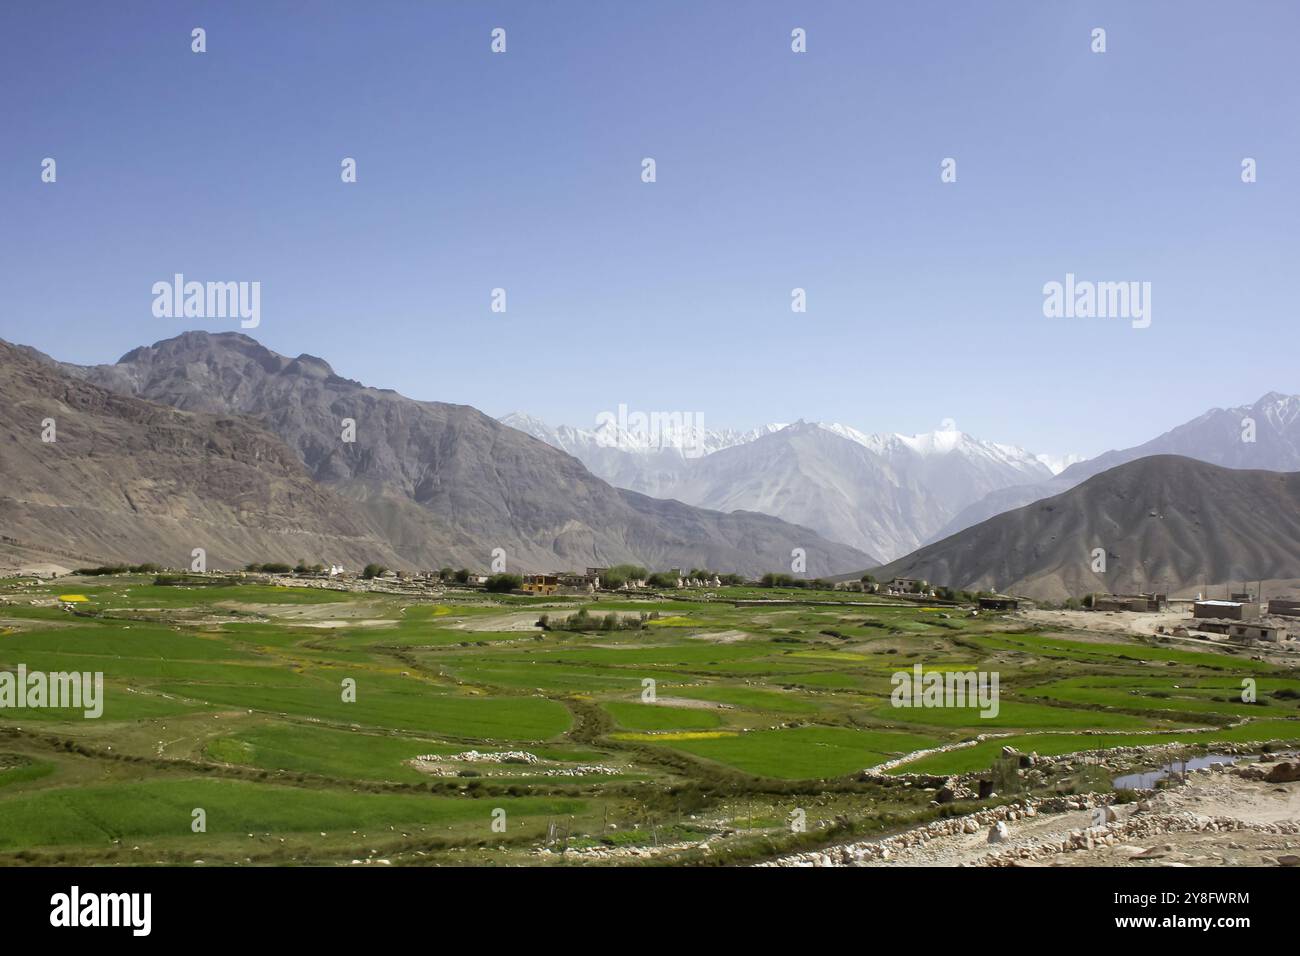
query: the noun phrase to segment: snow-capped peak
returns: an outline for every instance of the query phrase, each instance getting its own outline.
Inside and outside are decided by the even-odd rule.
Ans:
[[[581,458],[582,452],[595,448],[606,448],[641,455],[673,450],[685,457],[704,457],[726,448],[743,445],[788,428],[816,428],[865,447],[876,454],[887,457],[910,454],[927,460],[957,453],[969,459],[1022,470],[1028,479],[1056,474],[1081,457],[1074,455],[1057,456],[1034,454],[1016,446],[977,439],[957,429],[947,420],[936,431],[911,435],[896,433],[866,433],[852,426],[834,422],[772,423],[746,430],[705,428],[697,417],[687,421],[685,416],[656,417],[645,415],[603,413],[592,428],[553,427],[526,413],[512,413],[501,418],[502,423],[519,429]]]
[[[1053,455],[1044,453],[1035,455],[1036,460],[1049,469],[1054,476],[1059,474],[1071,465],[1086,460],[1085,456],[1075,453],[1068,453],[1064,455]]]
[[[620,408],[620,413],[602,413],[590,429],[565,425],[554,427],[527,413],[513,412],[499,419],[504,424],[523,431],[579,457],[579,451],[594,448],[605,448],[635,454],[653,454],[666,451],[676,452],[685,457],[701,457],[735,445],[746,444],[762,436],[786,428],[786,424],[771,424],[748,430],[716,429],[705,427],[700,416],[685,414],[629,413]]]

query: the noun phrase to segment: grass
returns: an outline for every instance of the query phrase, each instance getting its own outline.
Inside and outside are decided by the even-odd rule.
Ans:
[[[702,709],[674,707],[661,704],[650,704],[609,701],[602,706],[612,715],[619,726],[626,729],[652,731],[708,728],[717,727],[722,719],[714,712]]]
[[[243,842],[253,843],[258,836],[379,830],[390,826],[411,828],[457,824],[470,826],[480,838],[490,838],[493,809],[504,809],[508,819],[580,812],[585,804],[572,799],[534,798],[485,800],[393,794],[357,794],[230,781],[198,780],[160,780],[50,791],[0,800],[0,849],[73,843],[101,847],[115,840],[144,840],[166,838],[188,841],[197,856],[211,850],[214,838],[253,834]],[[192,832],[193,810],[206,812],[206,833]]]
[[[100,864],[166,861],[343,863],[385,852],[404,862],[535,864],[548,823],[563,827],[576,845],[639,844],[670,832],[720,832],[712,858],[752,858],[764,824],[785,814],[786,791],[856,825],[925,806],[915,788],[882,788],[859,777],[867,766],[993,731],[1011,736],[913,760],[903,770],[938,774],[986,770],[1005,744],[1042,754],[1181,741],[1201,744],[1300,739],[1299,673],[1246,655],[1016,629],[1016,620],[917,605],[851,606],[873,596],[788,589],[724,589],[718,601],[687,592],[665,598],[524,599],[453,590],[435,599],[248,585],[197,588],[152,586],[152,577],[127,576],[31,586],[1,583],[0,670],[89,671],[105,674],[105,716],[91,721],[74,711],[0,709],[0,864],[29,860]],[[1001,693],[997,718],[982,719],[977,708],[894,708],[890,675],[919,663],[929,670],[998,670]],[[566,615],[586,603],[594,615],[658,611],[659,619],[641,631],[516,631],[519,615]],[[451,755],[469,751],[534,753],[540,763],[462,759],[422,771],[408,765],[417,754]],[[27,602],[83,594],[77,613]],[[207,810],[207,834],[189,830],[194,808]],[[503,835],[488,826],[497,807],[512,821]],[[1241,701],[1242,679],[1256,681],[1259,703]],[[660,703],[639,700],[647,681],[654,681]],[[344,680],[355,682],[355,701],[344,700]],[[676,698],[713,706],[675,706]]]
[[[898,755],[934,745],[935,739],[911,734],[861,731],[835,727],[806,727],[780,730],[761,730],[739,735],[704,739],[672,741],[670,746],[755,775],[785,779],[807,779],[836,777],[854,773]]]

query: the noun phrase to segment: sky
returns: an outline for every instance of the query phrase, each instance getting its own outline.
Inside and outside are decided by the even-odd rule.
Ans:
[[[75,363],[100,363],[190,328],[239,332],[238,319],[155,317],[153,283],[172,280],[260,282],[260,326],[246,331],[275,352],[323,356],[341,375],[416,397],[590,427],[603,410],[691,412],[708,427],[748,428],[771,421],[840,421],[866,431],[928,432],[949,418],[964,432],[1041,452],[1090,454],[1139,443],[1210,408],[1249,403],[1267,391],[1298,392],[1295,282],[1300,236],[1300,72],[1294,63],[1300,4],[1288,2],[859,2],[515,2],[54,2],[0,8],[0,336]],[[1150,282],[1150,326],[1120,317],[1046,317],[1043,286],[1068,274],[1096,282]],[[792,312],[792,289],[806,289],[807,312]],[[343,158],[356,159],[356,183],[341,181]],[[206,53],[191,51],[193,28],[206,30]],[[1241,182],[1245,157],[1256,160],[1257,182]],[[791,51],[793,29],[806,30],[806,53]],[[956,160],[956,182],[941,182],[941,162]],[[43,159],[56,160],[56,182],[42,182]],[[495,288],[506,290],[506,312],[490,309]],[[490,49],[496,27],[506,30],[505,53]],[[1105,29],[1105,53],[1092,52],[1094,28]],[[654,158],[656,181],[642,182],[644,158]]]

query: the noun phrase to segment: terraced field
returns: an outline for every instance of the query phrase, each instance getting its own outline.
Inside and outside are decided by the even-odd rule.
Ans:
[[[1042,633],[1011,615],[974,615],[966,608],[848,601],[844,593],[752,589],[648,598],[548,599],[486,595],[466,588],[427,598],[247,584],[209,587],[156,586],[149,576],[0,584],[0,671],[103,673],[103,716],[68,708],[0,708],[0,863],[574,863],[657,859],[694,863],[741,862],[851,834],[875,832],[951,811],[916,774],[940,776],[990,771],[1005,745],[1046,755],[1177,742],[1194,748],[1227,743],[1300,742],[1300,676],[1292,665],[1234,652],[1079,633]],[[982,716],[979,705],[903,708],[891,702],[892,677],[919,664],[929,671],[996,671],[1001,689],[996,716]],[[582,631],[566,620],[585,605],[590,614]],[[808,819],[804,832],[788,825],[797,810]],[[1243,701],[1243,680],[1253,681],[1256,700]],[[86,598],[64,607],[58,598],[71,592]]]

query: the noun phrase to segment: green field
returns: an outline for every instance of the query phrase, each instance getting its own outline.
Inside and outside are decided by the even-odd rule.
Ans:
[[[1043,633],[1012,617],[917,605],[853,606],[844,593],[733,587],[706,601],[696,596],[538,599],[453,589],[431,598],[254,585],[167,588],[146,577],[0,583],[0,671],[103,673],[103,715],[90,720],[77,708],[0,706],[0,863],[333,863],[384,858],[401,864],[554,862],[537,851],[551,839],[579,849],[652,844],[662,832],[711,837],[710,860],[758,858],[789,837],[781,823],[791,806],[808,806],[861,831],[935,812],[925,791],[875,779],[862,771],[895,760],[893,776],[978,773],[990,770],[1004,745],[1045,755],[1170,743],[1202,748],[1233,743],[1300,742],[1300,676],[1294,668],[1215,649],[1063,631]],[[891,700],[892,678],[920,663],[928,671],[996,671],[1001,679],[998,714],[985,718],[977,706],[896,707]],[[562,620],[587,601],[596,622],[607,613],[659,615],[640,629],[575,631],[536,628],[534,614]],[[85,596],[73,613],[54,600],[67,592]],[[678,861],[704,862],[701,852],[686,848]],[[1256,700],[1242,700],[1243,680],[1256,687]],[[207,827],[191,828],[200,809]]]

